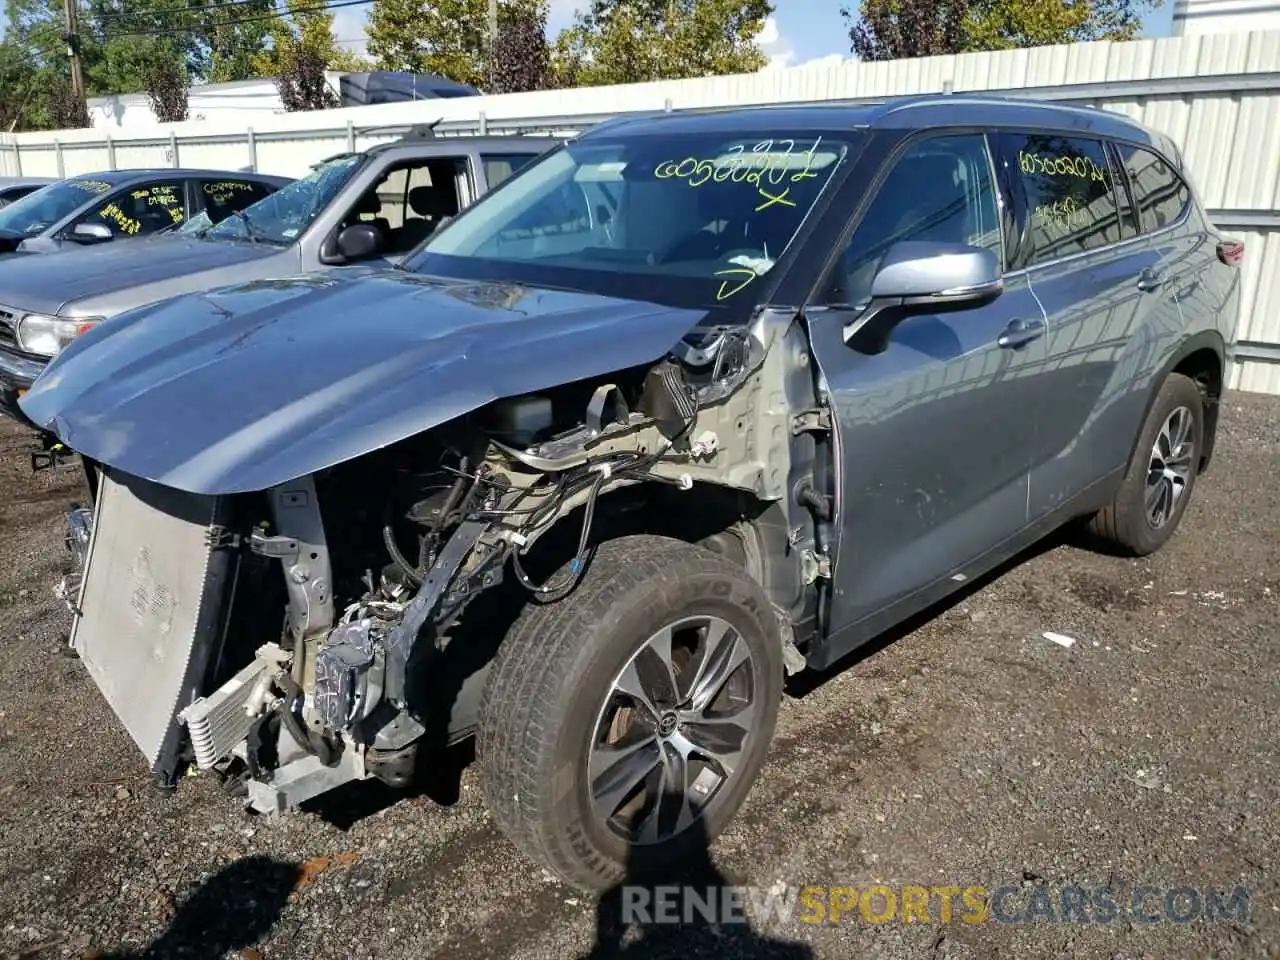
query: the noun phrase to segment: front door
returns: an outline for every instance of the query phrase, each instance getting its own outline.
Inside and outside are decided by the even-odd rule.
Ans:
[[[1023,276],[1008,277],[1003,295],[987,306],[948,314],[915,316],[898,325],[883,353],[868,355],[845,344],[840,333],[867,295],[877,265],[892,242],[911,239],[984,245],[1004,258],[1000,215],[1006,204],[995,184],[985,136],[976,134],[935,136],[917,141],[898,157],[850,239],[843,260],[819,304],[808,307],[814,353],[833,407],[840,470],[838,519],[829,627],[833,633],[855,626],[863,637],[925,603],[934,592],[926,588],[965,578],[966,565],[1025,527],[1028,471],[1033,442],[1037,367],[1044,357],[1043,314]]]

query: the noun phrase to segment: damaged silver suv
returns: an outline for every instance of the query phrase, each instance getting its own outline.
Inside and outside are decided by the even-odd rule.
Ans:
[[[399,269],[254,282],[172,300],[119,316],[73,341],[21,401],[26,414],[82,455],[96,502],[72,512],[69,539],[81,566],[64,587],[75,616],[71,643],[163,782],[190,766],[225,777],[256,811],[278,811],[356,779],[403,784],[448,745],[473,736],[491,812],[525,853],[573,884],[595,889],[725,827],[760,772],[789,672],[823,667],[1075,517],[1118,549],[1148,554],[1173,534],[1209,456],[1240,290],[1241,244],[1217,236],[1188,186],[1175,145],[1116,114],[1024,102],[948,95],[857,106],[790,106],[638,116],[607,122],[537,160],[440,230]]]

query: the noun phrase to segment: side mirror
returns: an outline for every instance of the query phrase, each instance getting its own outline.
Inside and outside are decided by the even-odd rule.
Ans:
[[[902,241],[890,247],[873,278],[870,299],[857,317],[845,325],[843,335],[845,343],[873,354],[886,350],[893,328],[908,317],[973,309],[993,302],[1003,291],[999,262],[991,250],[968,245],[922,241]]]
[[[357,223],[347,227],[338,235],[336,243],[337,253],[346,261],[357,261],[370,258],[380,253],[382,246],[381,232],[371,224]]]
[[[68,234],[68,239],[78,243],[91,244],[114,240],[114,234],[110,227],[102,223],[83,222],[75,225]]]

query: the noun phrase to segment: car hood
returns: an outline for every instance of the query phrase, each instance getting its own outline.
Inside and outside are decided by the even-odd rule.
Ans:
[[[77,248],[73,256],[61,257],[31,256],[6,260],[0,272],[0,304],[38,313],[56,314],[81,300],[163,280],[261,259],[280,252],[281,247],[162,236],[144,240],[134,240]]]
[[[262,281],[181,297],[127,313],[82,335],[54,360],[20,403],[26,415],[73,450],[131,474],[191,492],[217,494],[260,490],[354,458],[456,418],[497,398],[515,396],[660,359],[705,316],[705,312],[587,294],[494,283],[461,283],[384,269],[352,278],[331,273]]]

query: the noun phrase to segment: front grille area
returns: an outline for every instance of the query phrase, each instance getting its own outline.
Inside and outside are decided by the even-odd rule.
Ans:
[[[212,528],[218,523],[224,502],[219,498],[186,493],[113,471],[102,472],[91,537],[70,640],[101,692],[152,766],[153,772],[167,780],[174,774],[183,731],[175,715],[202,694],[201,684],[218,639],[229,568],[226,552],[213,545]]]
[[[0,307],[0,344],[11,345],[16,346],[16,327],[17,317],[14,312],[3,307]]]

